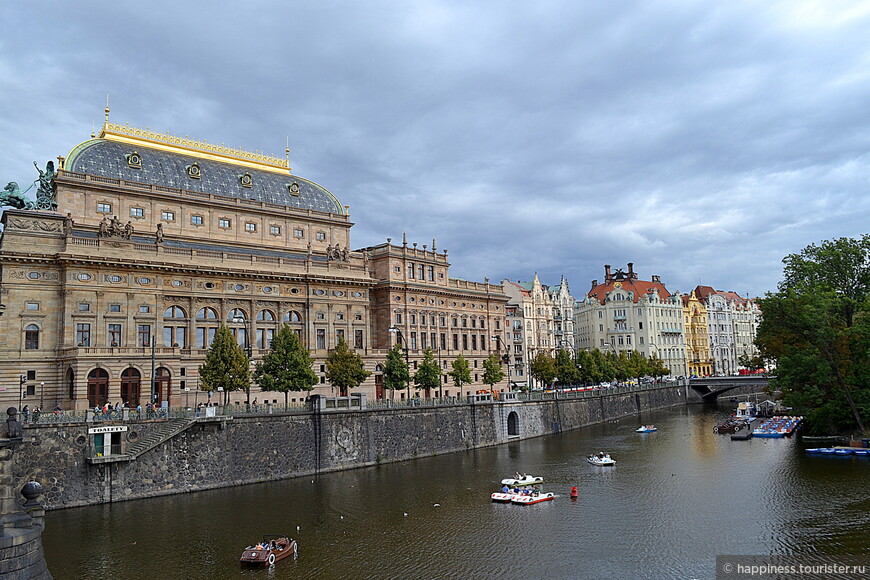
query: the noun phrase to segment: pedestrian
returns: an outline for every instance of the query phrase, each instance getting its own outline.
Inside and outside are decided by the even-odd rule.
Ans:
[[[25,404],[22,409],[21,411],[24,419],[24,422],[28,422],[30,413],[29,406],[30,405]]]

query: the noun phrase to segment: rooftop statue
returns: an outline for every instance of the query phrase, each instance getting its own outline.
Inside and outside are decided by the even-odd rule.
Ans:
[[[35,204],[24,196],[24,195],[30,188],[24,192],[21,192],[17,183],[15,182],[9,182],[5,187],[2,193],[0,193],[0,207],[6,206],[10,206],[17,209],[35,209]]]
[[[33,162],[39,174],[38,183],[38,188],[36,196],[36,209],[55,211],[57,207],[56,197],[54,189],[54,178],[56,174],[53,161],[48,160],[45,171],[41,171],[36,161]]]

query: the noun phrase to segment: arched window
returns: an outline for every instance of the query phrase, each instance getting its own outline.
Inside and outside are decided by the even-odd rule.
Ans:
[[[109,376],[106,370],[100,368],[96,368],[89,372],[87,379],[88,381],[88,396],[89,406],[92,407],[99,405],[104,405],[108,400],[108,386]]]
[[[31,324],[26,327],[25,332],[25,350],[35,350],[39,348],[39,328],[36,324]]]
[[[129,367],[122,372],[121,376],[120,393],[122,401],[124,401],[128,407],[134,408],[140,403],[141,377],[141,373],[135,368]]]
[[[164,313],[164,319],[169,318],[186,318],[186,314],[183,308],[176,306],[169,306]]]
[[[197,313],[196,318],[199,320],[217,320],[217,314],[215,310],[209,307],[201,308]]]
[[[269,310],[263,310],[257,313],[256,321],[264,321],[273,322],[275,319],[274,313]]]
[[[230,322],[238,322],[242,321],[247,320],[247,317],[245,311],[241,309],[233,309],[228,312],[227,321]]]
[[[297,323],[302,322],[302,319],[300,313],[296,311],[290,311],[285,314],[284,318],[284,322]]]

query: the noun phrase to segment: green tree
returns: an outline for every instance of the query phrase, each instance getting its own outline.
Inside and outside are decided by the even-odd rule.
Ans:
[[[649,374],[649,361],[641,353],[636,350],[632,350],[627,354],[626,358],[627,372],[631,377],[636,379],[639,386],[642,376]]]
[[[811,432],[847,432],[856,429],[866,434],[864,419],[870,412],[870,337],[870,234],[857,239],[843,238],[811,245],[784,258],[784,277],[775,293],[768,292],[760,302],[764,317],[757,333],[756,342],[762,358],[775,364],[777,377],[771,381],[771,387],[781,390],[784,403],[805,416]]]
[[[440,369],[432,351],[430,348],[426,348],[422,359],[418,365],[418,369],[414,376],[414,382],[417,387],[421,389],[438,389],[441,381],[441,374]]]
[[[308,349],[304,347],[297,333],[287,325],[282,325],[278,333],[271,342],[270,349],[256,365],[254,373],[254,380],[263,391],[282,392],[285,397],[285,409],[288,404],[289,391],[299,392],[312,390],[319,381],[318,377],[313,370],[313,362]]]
[[[448,374],[453,380],[454,385],[459,389],[459,396],[462,397],[462,388],[464,384],[471,384],[471,374],[468,361],[460,354],[451,364],[452,369]]]
[[[551,385],[556,376],[556,365],[552,356],[547,351],[539,351],[532,360],[530,364],[530,376],[540,382],[545,388]]]
[[[388,351],[383,375],[384,377],[384,388],[391,390],[391,398],[394,398],[395,390],[408,388],[410,379],[410,369],[404,357],[403,352],[399,344],[394,344],[392,348]]]
[[[494,385],[504,380],[505,374],[502,368],[501,358],[495,354],[491,354],[483,363],[484,372],[483,375],[483,383],[490,385],[490,390],[494,392]]]
[[[669,375],[671,371],[657,355],[653,355],[648,360],[646,374],[656,377],[660,377],[665,375]]]
[[[244,390],[249,388],[251,375],[249,361],[242,347],[237,343],[230,330],[225,324],[221,324],[206,354],[205,361],[199,368],[200,389],[210,392],[217,391],[219,387],[223,389],[224,395],[223,405],[227,403],[229,392],[237,390]]]
[[[349,389],[358,387],[372,372],[365,370],[362,358],[359,354],[349,348],[345,340],[341,337],[335,348],[329,352],[326,363],[326,377],[332,386],[338,388],[340,396],[347,396]]]
[[[577,384],[580,380],[580,374],[577,365],[577,361],[572,357],[570,352],[566,349],[560,349],[556,351],[555,363],[556,378],[560,385],[564,386]]]

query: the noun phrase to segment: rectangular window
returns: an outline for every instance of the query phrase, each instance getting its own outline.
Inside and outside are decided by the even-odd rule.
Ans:
[[[326,241],[326,233],[324,232],[317,232],[316,236],[316,240],[319,241]]]
[[[304,230],[300,228],[294,228],[294,237],[297,238],[303,238],[304,236]]]
[[[121,347],[121,324],[108,324],[108,334],[109,346],[114,347]]]
[[[161,212],[161,219],[164,221],[171,222],[175,221],[175,213],[172,211],[167,211],[165,210]]]
[[[354,348],[359,349],[364,348],[363,335],[363,330],[357,328],[354,332]]]
[[[337,329],[336,332],[336,344],[337,344],[345,338],[344,330],[342,329]]]
[[[427,273],[427,279],[430,281],[434,281],[434,267],[432,266],[428,266]]]
[[[91,344],[91,331],[90,324],[86,323],[78,323],[76,326],[76,344],[81,347],[89,347]]]
[[[425,332],[421,332],[420,336],[421,344],[420,346],[424,351],[427,347],[427,335]]]
[[[139,308],[139,312],[142,313],[149,313],[150,311],[150,306],[144,305],[140,305]]]
[[[415,332],[411,332],[410,335],[410,347],[413,351],[417,349],[417,333]]]
[[[415,268],[413,263],[408,263],[407,267],[408,273],[408,278],[410,279],[414,279],[415,277]]]
[[[108,203],[97,203],[97,212],[100,213],[111,213],[112,211],[112,204]]]
[[[273,224],[274,225],[270,225],[270,234],[273,235],[280,235],[281,233],[281,227]]]
[[[109,307],[109,311],[112,312],[120,312],[121,310],[121,305],[119,304],[110,304]]]
[[[135,207],[131,207],[130,210],[130,216],[136,218],[140,218],[144,217],[144,208]]]
[[[397,312],[396,314],[395,312],[395,324],[402,324],[402,313]]]
[[[271,347],[272,340],[274,339],[274,329],[270,328],[265,329],[256,329],[256,340],[257,348],[262,349],[266,349]]]
[[[425,266],[423,264],[419,264],[418,267],[418,277],[420,280],[424,280],[424,270]]]
[[[137,342],[138,346],[146,347],[150,346],[151,340],[151,325],[138,325],[138,338]]]
[[[191,218],[191,224],[194,225],[203,225],[203,216],[199,215],[192,215]]]
[[[409,315],[410,324],[414,325],[415,323],[416,325],[416,315],[412,313],[412,314]]]
[[[89,311],[91,306],[87,303],[79,303],[78,308],[79,311],[84,312]]]
[[[457,318],[453,318],[452,321],[452,326],[455,328],[459,327],[458,326],[458,320]]]
[[[231,220],[227,218],[220,218],[218,223],[219,227],[224,228],[230,228],[231,226]]]
[[[458,336],[459,335],[454,333],[452,336],[453,350],[459,350]]]
[[[440,347],[442,350],[446,350],[447,346],[446,345],[446,334],[444,333],[440,333]]]
[[[446,317],[442,315],[441,317],[440,315],[440,326],[446,326]]]
[[[326,344],[325,329],[316,329],[316,349],[326,349]]]
[[[462,326],[463,328],[467,328],[468,324],[467,325],[468,320],[464,318],[462,320]]]
[[[430,332],[430,345],[433,349],[437,348],[436,337],[436,333],[432,332],[431,334]]]
[[[471,340],[472,350],[477,350],[477,335],[471,335]]]
[[[468,335],[463,333],[462,338],[462,349],[464,350],[468,350]]]
[[[26,310],[31,311],[38,311],[39,309],[39,305],[38,303],[28,302],[30,303],[26,303]]]
[[[257,223],[247,222],[245,224],[245,231],[250,232],[256,232],[257,230]]]

